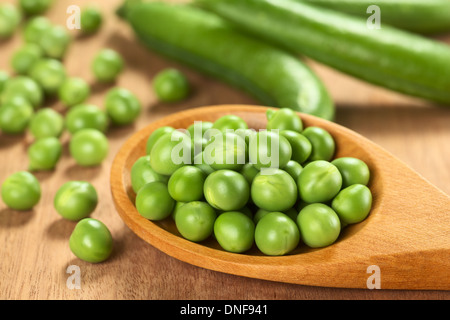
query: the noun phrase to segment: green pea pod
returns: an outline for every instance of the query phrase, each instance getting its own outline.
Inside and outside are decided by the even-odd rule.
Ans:
[[[371,11],[370,6],[375,5],[380,8],[381,18],[381,22],[396,27],[413,32],[424,34],[430,34],[450,31],[450,1],[446,0],[352,0],[298,0],[308,2],[315,5],[361,17],[369,18]]]
[[[155,51],[182,62],[196,69],[225,81],[250,93],[263,104],[268,106],[289,108],[331,120],[334,116],[334,105],[326,89],[321,81],[306,64],[296,57],[285,51],[244,35],[233,28],[226,22],[216,15],[197,8],[185,5],[176,5],[155,2],[145,3],[138,2],[133,5],[128,5],[125,10],[119,10],[133,28],[138,37],[146,46]]]
[[[371,29],[364,19],[314,6],[298,0],[197,0],[199,4],[229,20],[243,30],[275,43],[280,46],[305,55],[315,60],[348,74],[374,84],[406,94],[450,105],[450,76],[450,47],[446,44],[395,28],[383,25],[381,29]]]

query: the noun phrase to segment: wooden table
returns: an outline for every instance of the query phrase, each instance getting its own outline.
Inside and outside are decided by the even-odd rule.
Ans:
[[[0,299],[395,299],[450,299],[450,292],[440,291],[407,291],[327,288],[285,284],[235,276],[203,269],[177,260],[159,251],[133,234],[116,213],[110,194],[109,173],[112,160],[124,141],[135,131],[168,114],[193,107],[227,103],[258,104],[251,97],[235,89],[150,52],[137,43],[129,27],[114,16],[113,12],[121,0],[97,1],[107,19],[101,31],[92,37],[80,37],[76,30],[72,32],[75,39],[64,62],[70,75],[83,77],[92,84],[93,93],[88,102],[102,106],[105,92],[113,86],[96,84],[88,67],[97,50],[106,47],[118,50],[126,61],[126,68],[116,85],[125,87],[136,93],[143,103],[142,115],[133,126],[109,130],[110,150],[109,157],[100,167],[80,168],[71,158],[67,150],[68,134],[63,135],[64,155],[54,172],[37,172],[43,191],[41,200],[34,210],[27,212],[12,211],[0,202]],[[363,83],[315,63],[311,63],[330,91],[337,104],[337,122],[354,130],[379,144],[405,162],[446,193],[450,195],[450,109],[436,107],[423,102]],[[89,180],[98,190],[100,202],[92,217],[101,220],[110,228],[116,243],[112,257],[104,263],[98,264],[85,263],[74,256],[68,248],[68,239],[76,223],[62,219],[53,208],[53,198],[58,187],[68,180]],[[186,73],[195,90],[190,98],[178,104],[158,103],[151,89],[151,81],[155,74],[166,67],[177,67]],[[26,149],[31,142],[29,135],[11,136],[0,134],[0,180],[2,181],[13,172],[27,169]],[[0,43],[0,69],[11,71],[9,61],[11,53],[22,44],[19,30],[11,40]],[[67,17],[66,9],[72,2],[55,0],[56,5],[47,13],[54,23],[65,24]],[[78,266],[81,273],[81,289],[68,289],[67,281],[71,274],[66,271],[72,265]],[[57,101],[46,105],[64,111],[62,105]],[[81,6],[91,1],[81,0],[76,3]]]

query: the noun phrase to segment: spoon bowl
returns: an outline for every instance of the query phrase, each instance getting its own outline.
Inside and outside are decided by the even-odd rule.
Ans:
[[[370,167],[371,179],[368,185],[373,195],[373,205],[370,214],[363,222],[345,227],[335,243],[325,248],[312,249],[301,243],[296,250],[285,256],[266,256],[255,247],[242,254],[225,252],[213,238],[197,243],[186,240],[178,232],[173,220],[169,218],[162,221],[149,221],[138,213],[134,204],[136,194],[131,187],[130,170],[135,161],[145,154],[146,141],[152,132],[163,125],[178,128],[186,128],[195,121],[214,121],[224,115],[233,114],[243,118],[253,130],[265,128],[267,107],[242,105],[221,105],[196,108],[170,115],[151,124],[136,133],[127,140],[117,154],[111,168],[111,191],[117,211],[127,226],[141,238],[158,249],[177,259],[203,268],[236,275],[274,281],[316,286],[355,288],[369,288],[376,286],[386,289],[450,290],[450,197],[427,181],[412,169],[376,144],[356,133],[335,123],[309,115],[299,113],[305,127],[312,126],[322,127],[332,135],[336,142],[335,158],[348,156],[361,159]]]

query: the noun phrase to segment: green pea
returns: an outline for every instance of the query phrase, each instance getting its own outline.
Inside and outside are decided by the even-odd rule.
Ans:
[[[65,124],[68,131],[73,134],[83,129],[94,129],[104,133],[106,132],[109,126],[109,120],[107,114],[102,110],[98,106],[90,104],[82,104],[72,107],[66,115]]]
[[[11,100],[19,96],[25,98],[35,109],[39,108],[42,104],[43,100],[43,94],[42,90],[36,81],[31,78],[27,76],[17,76],[8,80],[5,84],[2,94],[2,103],[6,103]]]
[[[212,205],[215,209],[227,211],[234,211],[243,208],[248,202],[250,195],[250,189],[247,181],[242,174],[231,170],[218,170],[210,174],[206,179],[204,185],[204,196],[208,203]]]
[[[61,85],[58,92],[59,99],[62,101],[65,106],[70,107],[83,103],[89,96],[91,92],[90,86],[84,79],[77,77],[73,77],[71,78],[67,78]]]
[[[319,203],[315,203],[306,206],[300,211],[297,217],[297,222],[303,242],[308,246],[314,248],[324,247],[330,245],[336,241],[340,233],[341,227],[339,217],[330,207],[325,204]]]
[[[103,160],[107,157],[109,150],[109,144],[107,139],[105,135],[100,131],[93,129],[83,129],[76,132],[72,137],[69,144],[69,149],[71,155],[79,165],[84,166],[92,166],[101,164]]]
[[[28,101],[23,98],[19,96],[15,98],[4,104],[0,108],[0,128],[4,133],[11,134],[20,134],[25,132],[33,116],[34,112],[33,108]]]
[[[37,15],[45,13],[50,7],[52,4],[53,0],[19,0],[19,3],[20,7],[25,14],[30,15]]]
[[[23,32],[23,37],[26,43],[40,44],[41,40],[48,32],[52,27],[52,23],[47,17],[43,16],[37,16],[31,18],[25,25]]]
[[[142,108],[141,103],[134,93],[128,90],[123,88],[115,88],[110,90],[107,94],[105,98],[105,109],[107,113],[113,124],[120,125],[128,125],[134,122],[135,120],[140,114]]]
[[[258,173],[254,179],[251,186],[251,198],[257,207],[270,211],[283,211],[293,207],[298,197],[298,192],[296,183],[292,177],[285,171],[280,169],[274,169],[274,171],[266,174]]]
[[[260,208],[259,208],[253,217],[253,222],[254,220],[255,225],[266,215],[272,211],[267,210]],[[294,221],[296,221],[297,214],[298,214],[297,210],[293,208],[290,208],[280,213],[286,214],[285,215],[290,218]]]
[[[232,132],[222,132],[212,137],[207,144],[203,152],[204,160],[215,170],[223,170],[221,169],[240,171],[246,162],[247,156],[247,146],[244,139]]]
[[[172,175],[176,170],[185,165],[192,163],[192,147],[190,137],[179,131],[174,131],[171,133],[166,133],[159,138],[151,150],[150,157],[151,167],[158,173],[164,175]]]
[[[44,108],[37,111],[32,118],[29,125],[29,130],[31,134],[35,139],[39,139],[49,137],[60,137],[64,129],[64,117],[59,113],[53,109],[49,108]]]
[[[37,44],[31,43],[27,43],[18,49],[14,52],[11,58],[11,65],[13,70],[18,74],[28,74],[30,71],[33,65],[37,62],[43,57],[43,53],[41,49]]]
[[[43,90],[45,94],[49,95],[53,95],[57,94],[60,88],[64,82],[66,78],[66,71],[64,66],[59,60],[46,58],[48,59],[42,59],[35,63],[31,69],[29,74],[31,78],[35,80],[40,86]]]
[[[301,119],[295,111],[291,109],[287,108],[281,108],[278,110],[274,110],[270,109],[266,112],[267,122],[266,129],[270,130],[274,129],[283,130],[289,130],[294,131],[300,133],[303,131],[303,123]]]
[[[11,37],[12,35],[19,25],[22,18],[20,11],[12,4],[8,3],[4,3],[0,5],[0,39],[5,39]]]
[[[241,253],[248,251],[253,246],[254,240],[255,226],[251,218],[244,213],[233,211],[221,213],[216,219],[214,225],[214,236],[222,248],[228,252]]]
[[[343,182],[342,187],[344,188],[354,184],[359,184],[366,185],[369,183],[370,175],[370,171],[366,163],[359,159],[351,157],[342,157],[334,160],[331,163],[337,167],[340,172],[342,176]]]
[[[250,138],[249,147],[249,160],[257,169],[266,168],[283,168],[291,158],[292,152],[292,148],[288,140],[284,137],[272,131],[263,130],[256,133],[256,135]]]
[[[1,188],[1,194],[3,202],[10,208],[16,210],[31,210],[39,201],[41,197],[41,188],[39,182],[34,175],[26,171],[19,171],[12,174],[3,181]]]
[[[170,196],[167,185],[160,181],[155,181],[146,184],[138,191],[135,202],[136,208],[141,215],[147,219],[152,220],[161,220],[166,218],[171,215],[175,205],[175,200]]]
[[[246,163],[242,168],[240,171],[240,172],[245,178],[249,184],[250,186],[256,176],[260,171],[253,166],[254,165],[250,163]]]
[[[269,212],[260,219],[255,229],[255,243],[260,251],[267,255],[275,256],[279,256],[288,254],[298,246],[300,239],[300,235],[299,230],[295,222],[285,214],[280,212]]]
[[[187,203],[183,202],[176,202],[173,210],[171,216],[171,217],[175,222],[176,216],[177,214],[181,206],[182,206]]]
[[[1,70],[0,71],[0,96],[2,92],[6,83],[10,78],[10,76],[8,72]]]
[[[200,169],[194,166],[188,165],[189,166],[184,166],[176,170],[171,176],[168,182],[168,189],[169,193],[174,200],[181,202],[189,202],[203,199],[203,191],[204,183],[206,178],[206,174]]]
[[[172,69],[166,69],[158,73],[153,80],[152,86],[155,93],[158,99],[163,102],[175,102],[180,101],[184,99],[188,96],[190,92],[190,88],[189,83],[187,79],[183,73],[178,70],[170,68]]]
[[[73,254],[82,260],[92,263],[99,263],[107,260],[110,256],[113,250],[113,239],[111,233],[106,225],[102,222],[96,219],[90,218],[84,218],[77,223],[69,239],[69,246]]]
[[[338,169],[334,165],[327,161],[322,160],[318,160],[312,162],[305,166],[300,174],[297,182],[298,184],[298,188],[301,199],[308,203],[321,202],[326,202],[334,198],[340,190],[342,185],[342,177]]]
[[[47,33],[39,39],[39,43],[46,57],[60,60],[64,58],[72,40],[70,35],[67,29],[63,26],[59,25],[55,25],[45,32]]]
[[[235,131],[239,129],[248,129],[248,124],[240,117],[235,115],[229,114],[231,115],[226,115],[221,117],[215,121],[213,123],[212,129],[216,129],[220,131],[233,130]]]
[[[199,242],[205,240],[213,234],[214,223],[216,218],[216,213],[213,207],[206,202],[200,201],[193,201],[184,204],[178,208],[175,218],[176,227],[182,236],[190,241]]]
[[[168,176],[160,175],[154,171],[150,164],[150,156],[146,155],[139,158],[133,165],[130,172],[131,180],[132,187],[136,194],[145,184],[155,181],[160,181],[166,183],[168,182]]]
[[[195,135],[196,134],[201,136],[199,137],[204,137],[207,131],[208,130],[212,128],[213,124],[212,122],[206,121],[195,121],[194,123],[189,126],[188,127],[187,129],[191,137],[192,138],[196,138]]]
[[[171,133],[176,130],[172,127],[168,126],[165,126],[161,127],[152,132],[148,138],[146,145],[146,154],[150,154],[151,150],[155,144],[158,139],[162,136],[167,133]]]
[[[312,150],[312,146],[309,140],[305,136],[298,132],[290,130],[282,130],[279,134],[285,137],[289,142],[291,146],[292,150],[292,154],[291,159],[301,164],[307,160],[311,154]]]
[[[123,70],[124,66],[124,62],[122,56],[116,51],[112,49],[102,49],[94,58],[92,62],[91,68],[94,75],[97,80],[101,82],[114,82],[119,75]]]
[[[54,206],[56,211],[64,218],[73,221],[78,221],[92,215],[98,204],[98,197],[96,189],[91,183],[84,181],[70,181],[63,184],[56,193],[54,199]]]
[[[364,220],[368,215],[371,209],[372,205],[372,195],[370,190],[367,186],[360,184],[353,184],[341,190],[336,196],[333,200],[331,205],[332,207],[338,215],[341,221],[346,224],[351,224],[360,222]]]
[[[312,147],[311,153],[307,161],[324,160],[329,161],[333,158],[335,151],[335,142],[333,138],[328,131],[324,129],[319,127],[315,127],[311,126],[306,128],[302,133],[311,143]]]
[[[38,140],[31,144],[28,150],[29,166],[29,171],[49,170],[53,170],[61,157],[62,153],[62,145],[58,138],[54,137],[46,137]]]
[[[80,20],[80,24],[82,33],[91,34],[97,32],[100,28],[102,24],[103,20],[102,14],[100,10],[96,7],[92,6],[90,6],[85,8],[81,11]]]
[[[303,166],[297,162],[293,160],[290,160],[283,168],[283,170],[287,172],[294,180],[294,181],[298,181],[298,178],[300,174],[303,169]]]
[[[208,175],[215,171],[205,160],[204,157],[204,152],[199,152],[194,158],[194,166],[197,167],[201,170],[207,175]]]

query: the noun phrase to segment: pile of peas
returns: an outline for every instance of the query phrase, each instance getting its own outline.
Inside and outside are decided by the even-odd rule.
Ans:
[[[225,251],[243,254],[255,245],[263,254],[275,256],[289,254],[302,243],[312,248],[328,247],[337,240],[343,227],[363,221],[368,215],[372,206],[372,195],[368,185],[370,178],[370,170],[364,161],[353,157],[334,158],[336,146],[334,138],[323,128],[312,126],[304,128],[303,121],[292,109],[267,110],[267,125],[265,130],[251,130],[243,119],[235,115],[226,115],[213,122],[203,122],[191,124],[185,131],[166,126],[153,131],[147,140],[146,154],[136,161],[130,173],[132,187],[136,194],[135,206],[141,215],[152,221],[173,219],[181,236],[193,242],[201,242],[213,236]],[[180,155],[188,161],[178,161]],[[278,157],[270,155],[275,151]]]
[[[69,147],[70,155],[78,165],[83,167],[100,165],[109,154],[108,129],[112,126],[131,125],[141,113],[142,105],[136,95],[128,89],[115,86],[108,91],[104,99],[104,109],[88,102],[91,92],[91,86],[84,78],[69,75],[65,67],[64,62],[73,39],[65,26],[53,24],[44,14],[51,6],[53,0],[20,0],[17,7],[11,4],[0,4],[0,41],[11,37],[17,29],[22,28],[23,45],[14,52],[10,59],[10,64],[13,74],[0,70],[0,132],[5,135],[29,135],[32,141],[27,150],[29,164],[26,170],[15,172],[5,179],[1,186],[1,198],[8,207],[15,210],[31,210],[41,199],[41,186],[33,172],[55,170],[62,156],[62,146],[61,137],[65,131],[70,135]],[[54,198],[54,208],[63,218],[78,222],[70,238],[70,248],[75,255],[81,259],[94,263],[106,260],[112,252],[112,237],[107,227],[101,221],[89,217],[97,206],[98,201],[97,192],[91,183],[84,181],[69,181],[60,187]],[[167,69],[157,75],[152,85],[156,96],[160,101],[172,102],[184,99],[189,93],[189,85],[184,75],[177,70]],[[96,81],[113,85],[124,69],[124,60],[118,52],[109,48],[104,48],[97,53],[91,62],[90,69]],[[102,12],[97,8],[91,6],[83,8],[80,18],[81,34],[92,35],[99,31],[103,22]],[[45,105],[47,101],[57,99],[65,107],[62,112]]]

